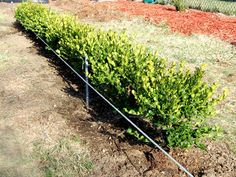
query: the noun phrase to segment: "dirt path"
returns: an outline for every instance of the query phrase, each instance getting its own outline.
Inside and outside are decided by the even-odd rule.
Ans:
[[[26,107],[25,103],[30,104],[25,98],[27,94],[25,89],[31,85],[27,77],[21,79],[20,75],[25,71],[21,68],[27,60],[28,57],[22,51],[25,47],[29,47],[31,45],[29,43],[21,39],[23,38],[20,34],[16,29],[12,27],[13,18],[7,18],[3,16],[0,22],[0,74],[1,78],[0,79],[0,176],[20,176],[27,176],[27,174],[32,174],[34,168],[28,169],[24,168],[25,162],[24,156],[22,151],[25,149],[20,140],[18,136],[18,132],[15,128],[15,125],[18,120],[28,115],[27,111],[23,112],[24,107]],[[20,60],[16,55],[20,54]],[[16,39],[20,43],[15,43]],[[36,176],[35,171],[33,174]]]
[[[63,138],[70,138],[73,134],[73,129],[71,130],[66,121],[67,116],[69,116],[67,112],[60,113],[60,107],[65,107],[63,102],[70,100],[73,102],[68,94],[62,90],[68,86],[57,73],[56,69],[50,66],[46,58],[39,54],[31,40],[27,39],[24,34],[16,29],[13,24],[15,20],[12,12],[13,8],[11,4],[6,4],[2,3],[0,6],[0,90],[0,177],[15,177],[42,176],[44,172],[41,168],[41,158],[32,157],[32,153],[35,148],[34,143],[42,141],[45,148],[56,145],[59,140]],[[83,104],[79,99],[76,104],[83,108]]]

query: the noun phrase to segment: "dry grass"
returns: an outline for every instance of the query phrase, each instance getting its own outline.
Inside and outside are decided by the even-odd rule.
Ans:
[[[49,147],[45,147],[45,143],[42,141],[38,141],[34,143],[35,146],[33,155],[34,155],[36,159],[40,159],[40,168],[43,172],[45,177],[50,177],[54,176],[61,177],[67,176],[68,177],[81,176],[85,176],[89,174],[93,167],[92,163],[89,159],[88,155],[86,153],[82,153],[80,149],[81,145],[78,146],[79,142],[74,141],[67,138],[62,139],[58,140],[54,145]]]
[[[69,110],[73,111],[74,107],[64,104],[64,102],[74,102],[69,95],[62,90],[68,86],[57,73],[56,68],[50,67],[46,58],[41,55],[32,42],[15,29],[12,23],[15,21],[12,15],[4,15],[3,23],[0,20],[0,176],[7,177],[31,176],[35,177],[48,176],[84,176],[92,169],[92,164],[89,160],[88,153],[78,140],[77,135],[74,131],[68,124],[67,117],[71,116]],[[76,101],[77,106],[83,107],[82,101]],[[60,111],[65,109],[68,111]],[[5,8],[1,5],[0,8]]]

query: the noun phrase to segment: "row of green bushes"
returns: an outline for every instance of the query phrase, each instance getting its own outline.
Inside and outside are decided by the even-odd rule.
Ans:
[[[184,66],[183,62],[177,63],[173,63],[169,62],[165,59],[159,57],[157,53],[153,53],[141,45],[134,45],[132,41],[124,34],[119,34],[115,32],[98,30],[93,27],[79,22],[72,16],[53,12],[42,5],[30,3],[23,3],[17,7],[15,14],[16,19],[23,25],[26,30],[37,33],[42,38],[63,57],[69,61],[80,73],[81,71],[81,65],[85,56],[89,59],[91,72],[89,74],[92,84],[101,92],[118,106],[128,113],[142,116],[154,127],[164,132],[168,145],[171,146],[188,147],[194,144],[198,144],[201,136],[214,130],[206,125],[206,117],[213,115],[215,112],[215,107],[224,97],[225,93],[218,95],[214,94],[217,88],[216,84],[209,84],[203,81],[204,71],[202,67],[196,69],[192,72]]]

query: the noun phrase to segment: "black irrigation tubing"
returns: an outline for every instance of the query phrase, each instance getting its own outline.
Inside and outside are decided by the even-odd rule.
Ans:
[[[169,154],[159,145],[143,131],[133,122],[126,116],[117,108],[107,99],[91,85],[72,67],[61,57],[45,42],[42,38],[35,33],[34,33],[36,37],[40,39],[48,48],[49,49],[62,61],[84,82],[96,93],[104,100],[113,108],[126,120],[136,129],[145,137],[155,146],[161,151],[172,161],[183,171],[189,176],[192,177],[194,177],[190,172],[177,161]]]

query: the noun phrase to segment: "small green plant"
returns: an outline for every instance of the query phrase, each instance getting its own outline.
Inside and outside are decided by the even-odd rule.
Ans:
[[[127,131],[127,133],[135,137],[140,141],[145,143],[149,143],[149,140],[142,135],[136,130],[135,130],[132,128],[128,128]]]
[[[187,5],[186,7],[184,0],[172,0],[172,5],[174,5],[175,6],[177,11],[183,11],[187,9]]]

